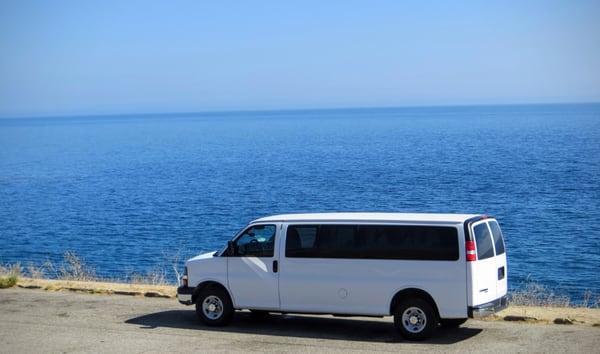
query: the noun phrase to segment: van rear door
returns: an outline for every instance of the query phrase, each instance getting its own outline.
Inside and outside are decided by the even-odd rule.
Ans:
[[[470,227],[470,232],[475,243],[476,260],[467,262],[467,272],[470,280],[469,299],[468,306],[475,306],[491,302],[505,295],[507,290],[507,284],[506,277],[507,273],[506,262],[506,257],[503,238],[497,221],[493,219],[484,219],[473,223]]]
[[[496,285],[496,290],[497,298],[503,296],[507,294],[507,259],[505,249],[504,239],[499,225],[497,221],[493,219],[489,219],[488,224],[492,232],[492,236],[494,243],[495,255],[498,272],[497,280]]]

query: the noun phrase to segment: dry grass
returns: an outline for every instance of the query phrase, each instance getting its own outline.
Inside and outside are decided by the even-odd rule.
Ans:
[[[47,274],[46,269],[53,265],[48,261],[39,267],[37,267],[32,264],[31,263],[27,265],[26,270],[26,274],[33,278],[46,278]]]
[[[22,275],[30,278],[90,282],[105,282],[135,284],[162,285],[172,285],[177,284],[178,274],[177,267],[180,263],[179,256],[169,258],[175,277],[175,281],[171,281],[167,270],[167,266],[160,267],[158,266],[144,273],[132,273],[121,279],[115,279],[105,278],[98,276],[95,269],[86,263],[84,259],[72,251],[68,251],[63,254],[63,258],[62,262],[58,264],[48,261],[39,266],[29,263],[24,269],[18,264],[11,266],[5,266],[0,268],[0,276],[4,273],[8,274],[9,267],[14,267],[18,275]]]
[[[17,284],[19,276],[21,276],[22,269],[19,263],[11,265],[0,265],[0,289],[13,287]]]
[[[99,280],[94,269],[88,266],[83,259],[73,252],[71,251],[66,251],[63,256],[64,261],[62,265],[58,268],[58,279],[66,280],[87,281],[94,281]]]
[[[15,276],[10,276],[6,277],[0,277],[0,289],[9,288],[14,286],[17,284],[18,278]]]
[[[84,260],[72,251],[66,251],[63,255],[63,261],[57,265],[49,261],[47,261],[40,266],[29,263],[22,272],[26,276],[32,278],[48,278],[65,280],[96,281],[100,280],[96,275],[96,273],[94,269],[86,264]]]
[[[88,265],[83,258],[71,251],[63,253],[63,260],[58,265],[48,261],[40,266],[29,264],[23,269],[20,264],[0,267],[0,285],[4,286],[4,278],[7,278],[6,282],[7,286],[13,286],[18,283],[21,287],[50,290],[62,290],[79,291],[91,293],[138,295],[152,297],[150,296],[174,297],[176,288],[169,283],[166,268],[157,267],[143,274],[133,273],[123,279],[110,279],[99,277],[94,268]],[[9,276],[14,276],[14,279],[8,280]]]
[[[144,274],[134,273],[130,274],[126,279],[126,283],[137,284],[162,285],[167,285],[171,284],[167,280],[167,275],[165,270],[157,267],[149,271]]]
[[[9,276],[20,276],[22,273],[22,268],[19,262],[14,264],[2,265],[0,265],[0,276],[6,277]]]
[[[554,290],[548,287],[531,280],[530,278],[527,278],[523,284],[518,289],[511,292],[510,295],[510,305],[521,306],[554,307],[563,307],[561,308],[571,307],[600,308],[600,295],[595,295],[590,291],[586,291],[583,295],[583,301],[580,303],[573,303],[569,296],[557,294]]]
[[[174,298],[176,294],[176,287],[167,285],[134,284],[130,283],[97,281],[81,281],[69,280],[47,279],[36,279],[23,277],[18,280],[18,286],[23,288],[32,289],[41,289],[49,291],[66,291],[79,292],[93,294],[108,294],[137,296],[154,297],[163,297]]]

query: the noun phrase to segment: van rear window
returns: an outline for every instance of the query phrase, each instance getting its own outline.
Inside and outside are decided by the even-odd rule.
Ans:
[[[496,253],[496,255],[499,255],[505,253],[505,249],[503,237],[501,230],[497,222],[495,221],[490,221],[489,224],[492,231],[492,234],[494,242]]]
[[[481,260],[493,257],[494,255],[494,251],[493,247],[492,240],[489,229],[486,222],[481,223],[474,227],[474,231],[477,247],[477,256],[478,260]]]
[[[458,237],[456,227],[431,226],[361,225],[338,225],[325,224],[321,225],[288,225],[285,256],[292,258],[335,258],[370,259],[427,260],[458,260],[459,256]]]

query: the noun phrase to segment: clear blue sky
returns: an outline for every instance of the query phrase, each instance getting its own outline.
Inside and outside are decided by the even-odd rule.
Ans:
[[[0,2],[0,116],[62,115],[225,110],[504,103],[600,101],[600,1],[482,1],[478,2],[442,1],[235,1],[26,1],[9,0]]]

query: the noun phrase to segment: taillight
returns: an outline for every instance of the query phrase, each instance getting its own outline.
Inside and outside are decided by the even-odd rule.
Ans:
[[[468,262],[471,261],[476,261],[477,259],[475,248],[475,242],[471,240],[472,241],[467,241],[465,242],[466,250],[466,259]]]

